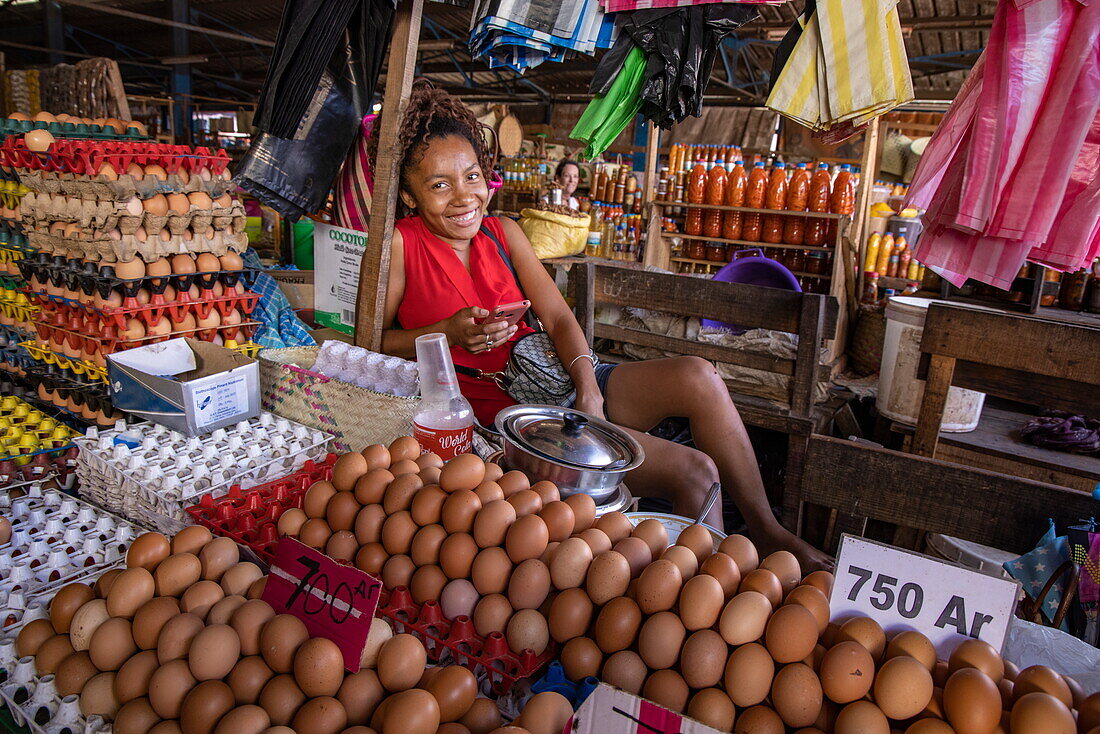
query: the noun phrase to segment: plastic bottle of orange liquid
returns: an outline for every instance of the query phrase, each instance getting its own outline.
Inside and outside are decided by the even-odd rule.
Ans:
[[[763,162],[756,162],[748,177],[746,192],[746,207],[761,209],[765,207],[768,189],[768,175]],[[756,213],[746,213],[743,220],[742,239],[748,241],[759,242],[761,238],[761,215]]]
[[[831,180],[827,164],[821,162],[811,178],[808,205],[809,212],[828,212],[830,200]],[[824,243],[828,229],[826,219],[807,218],[804,237],[804,244],[808,246],[820,246]]]
[[[787,211],[804,211],[808,204],[810,185],[810,175],[804,163],[799,163],[788,183],[786,206]],[[783,242],[788,244],[803,245],[806,220],[802,217],[785,217],[783,236]]]
[[[727,178],[725,206],[744,206],[746,195],[748,177],[741,160],[737,160]],[[734,240],[742,239],[743,219],[745,215],[741,212],[726,212],[724,216],[722,238]]]
[[[783,210],[786,205],[788,186],[785,164],[781,162],[775,165],[769,177],[766,201],[766,208],[776,210]],[[769,243],[779,243],[783,241],[784,224],[782,215],[765,215],[763,220],[762,235],[762,241]]]

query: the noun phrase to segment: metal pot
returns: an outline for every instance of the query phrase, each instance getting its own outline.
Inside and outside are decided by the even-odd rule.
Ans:
[[[598,506],[613,497],[627,472],[640,466],[644,460],[644,452],[640,444],[624,430],[602,419],[568,408],[540,405],[517,405],[500,411],[494,424],[504,443],[504,461],[509,468],[521,471],[538,480],[547,480],[556,484],[562,497],[579,493],[589,494]]]

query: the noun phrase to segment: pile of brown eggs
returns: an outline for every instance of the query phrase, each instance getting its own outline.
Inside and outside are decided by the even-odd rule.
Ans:
[[[109,128],[116,134],[121,135],[126,134],[129,130],[135,129],[137,134],[144,136],[148,135],[147,129],[143,122],[124,120],[117,118],[94,118],[80,117],[65,113],[53,114],[45,111],[41,111],[33,116],[19,112],[15,112],[9,115],[7,119],[18,121],[27,121],[47,123],[70,123],[76,125],[82,124],[90,126],[98,126],[105,130]]]
[[[49,603],[49,617],[28,622],[16,639],[17,656],[34,656],[37,675],[53,674],[59,696],[77,695],[83,715],[99,715],[113,722],[114,734],[259,734],[263,732],[296,732],[300,734],[434,734],[442,723],[453,722],[452,734],[486,734],[502,725],[496,704],[478,696],[477,682],[470,670],[455,666],[425,669],[427,652],[419,640],[408,634],[394,635],[384,620],[374,619],[359,673],[346,673],[341,649],[329,639],[310,637],[304,624],[293,615],[278,615],[260,598],[266,578],[255,564],[240,562],[237,545],[227,538],[213,538],[205,528],[189,527],[170,540],[155,532],[137,537],[127,555],[127,568],[106,572],[92,585],[73,583],[62,588]]]

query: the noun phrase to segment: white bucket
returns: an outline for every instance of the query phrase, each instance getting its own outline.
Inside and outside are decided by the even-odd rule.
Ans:
[[[889,419],[912,426],[916,426],[926,382],[916,377],[921,355],[920,346],[927,309],[931,303],[945,302],[931,299],[901,296],[890,298],[886,308],[886,327],[876,404],[878,412]],[[966,432],[974,430],[978,424],[985,398],[983,393],[951,386],[948,394],[941,430],[949,432]]]

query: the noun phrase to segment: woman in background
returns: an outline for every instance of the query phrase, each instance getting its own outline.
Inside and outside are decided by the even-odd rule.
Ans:
[[[563,159],[557,166],[555,172],[555,180],[562,188],[562,203],[574,209],[579,209],[579,204],[574,195],[580,181],[580,168],[578,162],[568,159]]]

